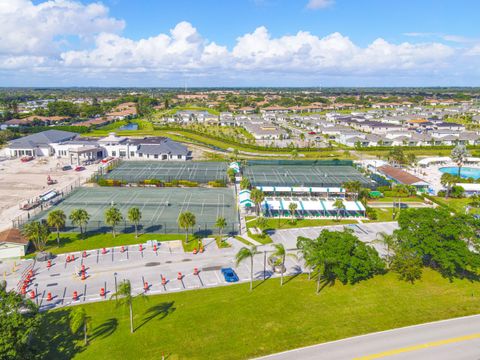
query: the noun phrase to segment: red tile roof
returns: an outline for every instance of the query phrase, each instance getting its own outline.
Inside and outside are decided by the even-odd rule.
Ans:
[[[29,241],[21,234],[20,230],[15,228],[11,228],[2,232],[0,232],[0,243],[8,243],[21,244],[25,245],[29,243]]]

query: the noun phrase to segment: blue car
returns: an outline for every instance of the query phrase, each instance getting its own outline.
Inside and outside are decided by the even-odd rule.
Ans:
[[[238,282],[239,280],[238,276],[232,268],[222,268],[221,271],[224,277],[227,282]]]

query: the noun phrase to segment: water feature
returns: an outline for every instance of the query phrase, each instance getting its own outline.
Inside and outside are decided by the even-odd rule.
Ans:
[[[461,170],[460,176],[463,178],[469,178],[480,179],[480,168],[464,167],[462,167]],[[458,167],[443,167],[439,169],[442,173],[446,173],[454,175],[458,175]]]
[[[123,126],[118,129],[119,131],[128,130],[138,130],[138,124],[134,123],[127,123],[127,124]]]

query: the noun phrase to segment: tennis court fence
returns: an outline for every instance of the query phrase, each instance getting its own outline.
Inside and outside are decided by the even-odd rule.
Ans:
[[[176,234],[184,234],[185,230],[179,227],[177,222],[156,222],[142,221],[138,226],[138,231],[141,233]],[[204,236],[215,234],[218,234],[218,229],[215,224],[215,222],[203,222],[195,225],[193,228],[189,229],[189,233],[195,233]],[[113,229],[103,221],[91,220],[83,227],[83,231],[89,233],[108,233]],[[125,220],[114,226],[117,233],[135,233],[135,225]],[[222,231],[223,234],[235,234],[239,232],[239,226],[238,222],[228,224]],[[80,228],[67,219],[65,226],[60,232],[80,232]],[[17,227],[20,228],[30,220],[17,220]],[[51,231],[57,231],[53,227]],[[43,219],[39,221],[46,221]]]

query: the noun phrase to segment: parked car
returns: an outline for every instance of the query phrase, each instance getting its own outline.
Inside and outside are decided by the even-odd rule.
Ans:
[[[317,132],[311,131],[307,134],[312,135],[316,135],[316,133]]]
[[[75,171],[81,171],[85,170],[85,167],[81,166],[76,166],[75,169]]]
[[[232,268],[222,268],[221,271],[224,277],[227,282],[238,282],[239,280],[238,276]]]
[[[72,169],[72,166],[68,165],[64,165],[62,168],[62,171],[67,171]]]
[[[21,162],[28,162],[32,160],[33,160],[33,156],[24,156],[21,158]]]

